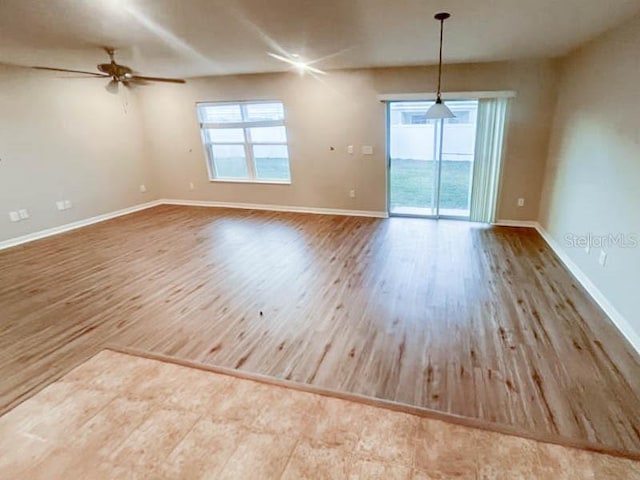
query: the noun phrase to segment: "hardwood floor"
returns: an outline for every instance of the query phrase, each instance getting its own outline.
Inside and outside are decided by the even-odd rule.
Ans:
[[[640,453],[640,359],[579,286],[535,231],[529,229],[488,228],[467,223],[398,218],[385,220],[361,218],[167,206],[162,206],[51,238],[0,252],[0,405],[5,410],[26,398],[107,345],[126,347],[382,398],[507,426],[534,434],[594,443],[608,448]]]

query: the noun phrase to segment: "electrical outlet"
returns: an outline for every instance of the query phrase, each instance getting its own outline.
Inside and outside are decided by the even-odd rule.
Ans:
[[[192,182],[190,182],[189,185],[189,189],[190,191],[194,191],[195,189],[195,184]]]
[[[61,211],[66,209],[65,208],[64,201],[56,201],[56,208]]]
[[[27,209],[20,209],[18,212],[19,216],[21,220],[25,220],[29,218],[29,214]]]
[[[523,207],[525,204],[525,199],[523,198],[518,198],[518,199],[517,203],[518,207]]]
[[[139,188],[140,193],[146,193],[147,191],[146,185],[142,184],[141,184]]]
[[[606,264],[607,258],[607,253],[603,250],[600,251],[599,259],[599,263],[603,268]]]
[[[64,210],[72,208],[72,204],[70,200],[65,200],[64,203]]]
[[[18,222],[21,220],[20,217],[19,213],[15,211],[11,211],[13,212],[9,212],[9,217],[12,223],[13,222]]]
[[[356,191],[352,189],[352,190],[349,191],[349,197],[351,198],[355,198],[356,196]]]

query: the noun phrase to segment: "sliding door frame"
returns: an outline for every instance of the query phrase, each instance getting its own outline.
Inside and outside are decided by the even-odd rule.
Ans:
[[[438,166],[437,171],[437,181],[434,190],[434,196],[435,206],[431,208],[437,213],[430,215],[424,215],[404,213],[391,213],[391,155],[390,151],[391,141],[391,105],[395,103],[433,102],[433,99],[390,100],[385,101],[386,133],[386,151],[387,163],[386,174],[387,178],[386,187],[387,192],[386,196],[387,210],[389,217],[402,217],[415,218],[438,219],[466,221],[470,221],[470,216],[440,215],[440,196],[443,146],[444,119],[439,119],[439,149],[437,162]],[[448,99],[448,101],[455,101],[458,99]],[[457,100],[471,100],[469,98]],[[473,168],[471,174],[473,176]]]

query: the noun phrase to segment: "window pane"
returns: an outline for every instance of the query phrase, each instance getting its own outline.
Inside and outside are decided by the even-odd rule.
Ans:
[[[284,120],[284,113],[283,104],[280,102],[275,102],[273,103],[260,103],[248,104],[245,106],[246,110],[246,121],[265,121]]]
[[[215,168],[215,174],[216,178],[248,178],[248,172],[245,155],[245,150],[243,145],[211,145],[211,149]]]
[[[236,142],[243,143],[245,142],[244,133],[242,128],[226,129],[206,129],[206,135],[209,142],[220,143]]]
[[[256,173],[256,177],[261,180],[269,180],[290,181],[289,163],[288,148],[284,145],[255,145],[253,149]]]
[[[242,122],[242,116],[241,109],[239,104],[220,104],[216,105],[199,105],[198,108],[201,123],[229,123]]]
[[[262,127],[250,128],[250,138],[253,143],[287,143],[286,131],[284,126],[278,126],[276,127]]]

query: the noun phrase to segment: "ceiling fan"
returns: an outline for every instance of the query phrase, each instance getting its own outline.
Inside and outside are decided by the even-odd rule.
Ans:
[[[120,84],[127,86],[138,84],[144,84],[147,82],[160,82],[175,83],[182,84],[187,82],[183,79],[143,76],[135,74],[133,70],[127,66],[118,64],[115,60],[115,49],[107,47],[105,49],[110,58],[110,63],[97,64],[97,68],[101,73],[90,72],[77,70],[37,66],[33,67],[34,69],[52,71],[83,74],[99,78],[111,79],[106,88],[110,91],[114,90],[117,91]]]

